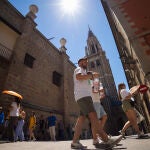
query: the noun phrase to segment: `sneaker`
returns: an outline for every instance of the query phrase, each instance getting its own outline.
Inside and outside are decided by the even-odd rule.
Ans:
[[[86,149],[88,147],[83,145],[79,142],[75,142],[77,143],[71,143],[71,148],[74,149]]]
[[[93,145],[96,145],[97,141],[98,140],[93,140]]]
[[[144,139],[150,137],[148,135],[141,133],[143,134],[140,134],[138,135],[138,139]]]
[[[98,134],[97,133],[97,138],[95,139],[93,139],[93,145],[96,145],[97,143],[101,143],[102,141]]]
[[[93,145],[97,148],[104,149],[111,149],[112,148],[120,142],[122,138],[122,135],[118,135],[120,136],[113,137],[109,137],[109,138],[107,142],[101,142],[101,143],[97,141],[98,142]]]
[[[106,144],[108,144],[113,146],[118,144],[121,140],[123,136],[122,135],[118,135],[120,136],[117,136],[109,138],[107,142],[103,142]]]
[[[103,149],[107,150],[108,149],[109,150],[113,148],[113,146],[104,142],[99,143],[101,142],[95,142],[94,145],[96,149]]]
[[[100,141],[99,139],[94,139],[93,141],[93,145],[98,145],[96,144],[101,142]]]
[[[125,134],[125,132],[123,132],[120,130],[119,132],[122,136],[123,139],[126,139]]]

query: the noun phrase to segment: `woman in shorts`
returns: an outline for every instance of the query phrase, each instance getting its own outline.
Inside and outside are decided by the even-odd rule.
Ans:
[[[140,131],[138,126],[137,121],[136,113],[134,108],[131,104],[130,102],[132,97],[135,93],[133,94],[126,90],[126,85],[124,83],[120,83],[118,86],[118,94],[119,98],[122,102],[122,106],[123,110],[125,113],[128,119],[128,120],[125,124],[122,130],[121,129],[121,134],[124,135],[125,135],[125,131],[131,126],[133,126],[133,127],[137,133],[138,134],[138,138],[142,138],[146,136]]]

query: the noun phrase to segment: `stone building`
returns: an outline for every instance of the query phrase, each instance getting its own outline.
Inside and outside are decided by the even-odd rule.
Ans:
[[[36,14],[38,10],[37,6],[33,5],[30,6],[30,10],[25,17],[17,10],[6,0],[1,0],[0,3],[0,105],[2,105],[5,111],[10,103],[10,95],[1,94],[3,90],[10,90],[15,91],[19,93],[23,96],[22,104],[24,108],[28,115],[31,111],[35,111],[37,117],[42,114],[46,117],[48,116],[50,111],[54,112],[58,119],[63,119],[65,124],[65,125],[74,123],[77,115],[78,115],[78,109],[76,104],[74,100],[73,85],[73,72],[76,66],[69,60],[69,57],[66,53],[65,43],[65,39],[61,38],[61,48],[57,49],[41,32],[36,29],[37,24],[33,21],[36,18]]]
[[[102,102],[103,105],[107,113],[108,119],[106,125],[106,132],[112,135],[117,135],[119,130],[121,130],[126,120],[125,114],[124,113],[121,107],[120,101],[118,100],[118,96],[114,80],[112,72],[110,66],[109,61],[106,57],[105,52],[102,48],[98,40],[91,30],[89,29],[87,41],[87,45],[85,49],[85,54],[88,59],[88,68],[90,71],[94,71],[99,72],[100,76],[100,81],[101,81],[104,88],[106,97],[105,98]]]
[[[150,61],[150,11],[149,7],[150,5],[150,1],[148,0],[136,1],[138,0],[101,0],[101,1],[113,34],[118,50],[122,64],[124,69],[128,84],[130,88],[136,85],[143,85],[148,87],[148,88],[147,92],[141,93],[138,94],[135,98],[138,110],[145,116],[145,120],[143,123],[143,127],[145,131],[146,132],[150,131],[150,115],[149,117],[150,109],[150,69],[149,65]]]

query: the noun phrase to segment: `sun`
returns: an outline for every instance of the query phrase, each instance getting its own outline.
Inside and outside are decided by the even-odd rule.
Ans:
[[[79,0],[61,0],[60,4],[61,6],[61,8],[64,14],[72,15],[72,16],[80,10],[78,10],[79,8]]]

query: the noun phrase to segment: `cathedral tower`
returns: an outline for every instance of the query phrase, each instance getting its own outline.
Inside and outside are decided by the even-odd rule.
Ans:
[[[108,120],[106,126],[106,131],[113,135],[117,134],[118,131],[121,127],[123,123],[124,117],[123,112],[120,105],[119,104],[116,87],[115,84],[112,72],[110,66],[109,61],[106,57],[105,52],[102,48],[101,45],[96,37],[93,33],[89,27],[89,29],[87,41],[87,45],[85,48],[85,54],[88,59],[88,70],[93,71],[100,73],[100,81],[102,82],[105,92],[106,97],[105,98],[103,101],[102,99],[102,103],[108,116]],[[117,122],[118,122],[118,119],[122,119],[122,121],[119,125]]]

